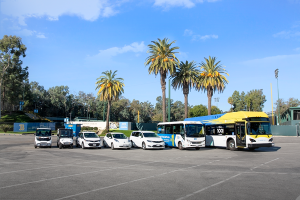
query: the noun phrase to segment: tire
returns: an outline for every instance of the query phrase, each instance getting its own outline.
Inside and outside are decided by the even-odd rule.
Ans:
[[[132,140],[131,143],[132,148],[134,148],[134,142]]]
[[[63,145],[61,144],[59,144],[59,149],[62,149]]]
[[[82,146],[81,144],[82,149],[85,149],[84,142],[82,142]]]
[[[73,149],[73,145],[70,145],[70,148]]]
[[[194,149],[199,150],[200,150],[200,147],[197,147]]]
[[[106,148],[107,146],[104,140],[103,141],[103,147]]]
[[[57,143],[57,147],[59,147],[58,142]]]
[[[142,145],[142,149],[145,150],[147,149],[146,146],[145,142],[143,142]]]
[[[114,150],[115,148],[114,149],[114,145],[115,144],[111,143],[111,149]]]
[[[79,145],[76,140],[76,146],[78,149]]]
[[[236,149],[235,145],[234,140],[229,140],[228,143],[228,147],[231,151],[235,151]]]
[[[181,142],[178,143],[178,148],[179,150],[183,150],[183,147]]]
[[[36,147],[38,146],[34,145],[35,148],[38,148]]]

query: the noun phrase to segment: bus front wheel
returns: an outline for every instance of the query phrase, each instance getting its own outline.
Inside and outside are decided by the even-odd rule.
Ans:
[[[228,146],[231,151],[235,151],[236,150],[235,145],[235,144],[234,140],[229,140],[228,142]]]
[[[179,142],[178,145],[179,150],[183,150],[183,147],[181,142]]]

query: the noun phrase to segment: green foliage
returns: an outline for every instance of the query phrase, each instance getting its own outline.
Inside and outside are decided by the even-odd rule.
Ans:
[[[5,124],[1,124],[0,127],[1,131],[2,129],[5,134],[7,131],[12,131],[13,127],[12,129],[12,125]]]
[[[262,90],[251,90],[245,95],[244,91],[240,94],[238,91],[234,91],[233,95],[231,96],[232,100],[233,109],[235,112],[240,111],[262,111],[265,101],[266,103],[266,98],[264,94],[263,96]]]
[[[284,101],[284,99],[280,99],[275,102],[277,103],[274,103],[275,111],[277,115],[278,110],[277,110],[278,108],[278,104],[280,107],[280,115],[282,115],[288,108],[292,107],[296,107],[300,106],[300,101],[297,99],[293,98],[289,98],[289,100],[288,101]]]
[[[208,114],[208,112],[207,107],[201,104],[199,105],[197,105],[193,107],[189,110],[189,117],[194,117],[203,116],[207,116]]]
[[[109,131],[110,130],[106,130],[106,129],[102,131],[101,135],[106,135]]]
[[[30,118],[26,115],[25,114],[23,111],[14,111],[12,112],[3,112],[3,115],[1,117],[0,122],[49,122],[45,120],[34,120]]]
[[[218,107],[214,106],[212,106],[211,109],[211,114],[213,115],[217,114],[221,114],[222,112]]]

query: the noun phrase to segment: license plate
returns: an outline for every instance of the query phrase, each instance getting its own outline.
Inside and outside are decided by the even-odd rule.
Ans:
[[[96,146],[96,144],[93,144],[93,146]]]

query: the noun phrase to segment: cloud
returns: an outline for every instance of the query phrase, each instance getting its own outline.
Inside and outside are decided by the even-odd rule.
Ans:
[[[127,53],[128,52],[132,52],[136,53],[143,52],[146,50],[146,46],[143,41],[139,44],[138,42],[135,42],[129,45],[125,45],[124,47],[114,47],[107,49],[103,50],[99,50],[99,53],[96,55],[92,56],[88,56],[88,59],[97,58],[103,58],[107,59],[118,55],[121,54]]]
[[[211,35],[203,35],[193,34],[195,33],[191,30],[187,29],[185,29],[184,34],[184,36],[187,36],[192,37],[192,41],[198,41],[202,40],[203,41],[209,39],[218,39],[218,35],[213,34]]]
[[[202,35],[204,36],[198,35],[193,35],[192,40],[193,41],[205,40],[210,39],[218,39],[218,35]]]
[[[293,50],[297,51],[300,51],[300,47],[296,48]]]
[[[278,38],[276,37],[280,38],[289,39],[289,38],[298,37],[300,36],[300,31],[281,31],[281,32],[274,34],[273,37]]]
[[[241,63],[252,67],[254,66],[259,67],[267,67],[276,68],[274,69],[281,67],[287,67],[291,68],[296,67],[300,65],[300,54],[294,54],[290,55],[280,55],[268,57],[257,59],[249,60]]]
[[[50,21],[58,20],[60,16],[65,15],[77,16],[89,21],[94,21],[99,18],[99,16],[105,17],[109,17],[114,15],[118,12],[113,7],[119,6],[116,2],[115,6],[110,4],[109,0],[54,0],[1,0],[1,13],[5,15],[17,18],[20,25],[24,26],[26,25],[25,20],[26,18],[35,17],[47,17]]]
[[[47,38],[43,35],[45,34],[37,34],[36,37],[39,38],[43,38],[41,39]]]
[[[194,7],[197,3],[204,3],[205,1],[208,2],[215,2],[220,0],[153,0],[155,1],[154,4],[155,6],[166,7],[183,7],[190,8]]]

